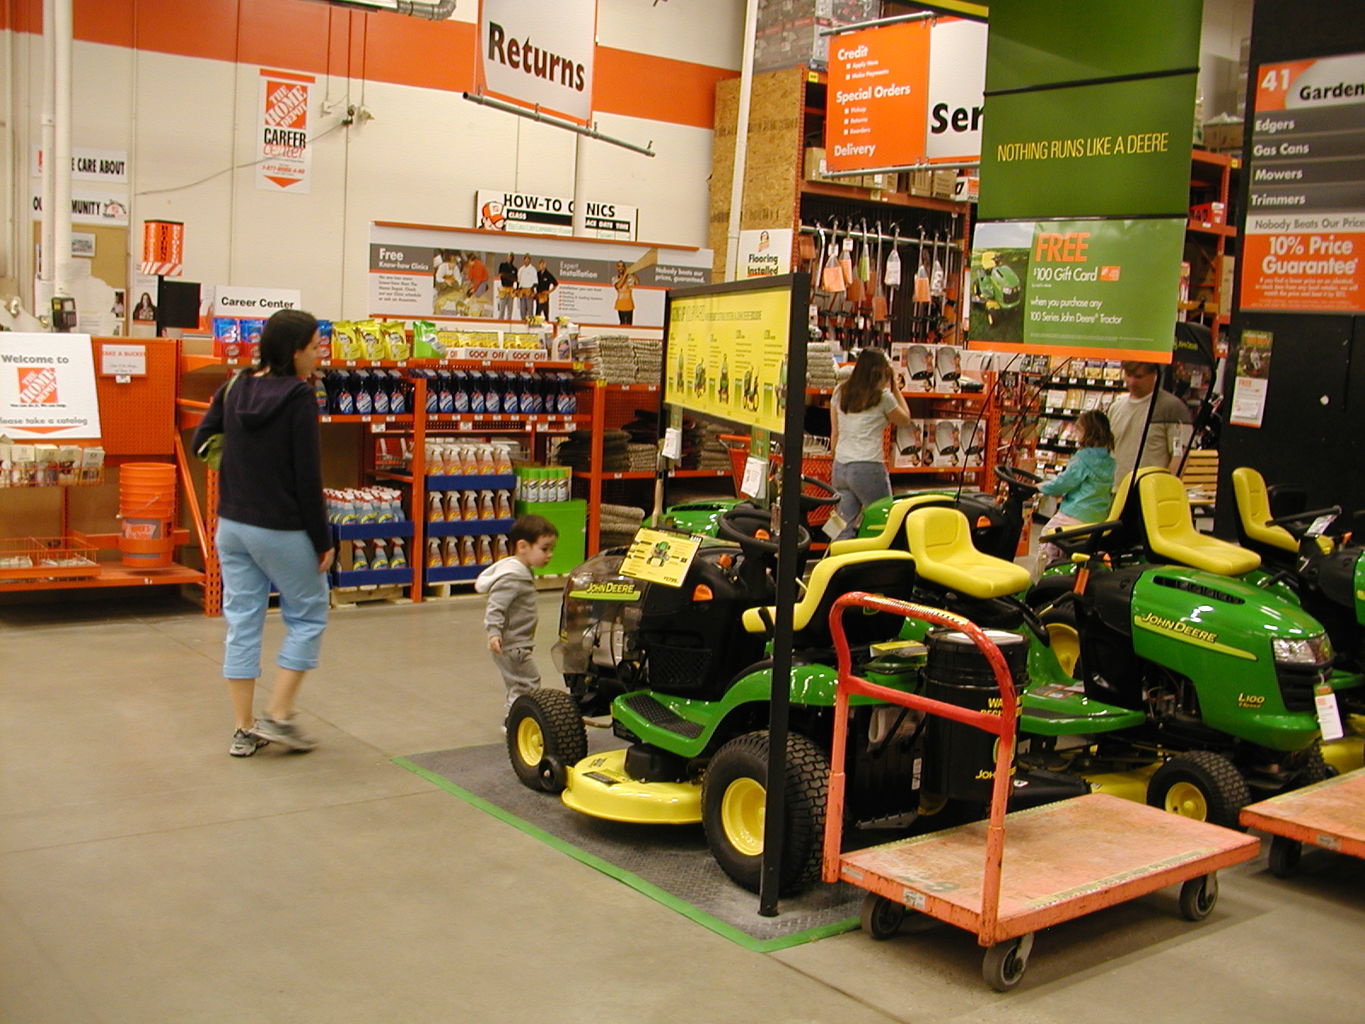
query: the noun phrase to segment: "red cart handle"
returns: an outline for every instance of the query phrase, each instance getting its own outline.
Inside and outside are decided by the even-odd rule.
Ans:
[[[997,920],[1004,841],[1004,821],[1009,793],[1018,714],[1017,694],[1003,653],[982,629],[962,616],[896,599],[854,591],[839,597],[831,608],[829,622],[837,656],[838,666],[829,794],[826,814],[822,877],[827,882],[839,882],[844,799],[849,697],[856,693],[942,717],[998,735],[986,845],[979,941],[992,934]],[[851,650],[843,626],[843,613],[852,606],[894,614],[956,629],[971,639],[992,667],[1001,695],[1000,714],[977,711],[874,684],[853,674]]]

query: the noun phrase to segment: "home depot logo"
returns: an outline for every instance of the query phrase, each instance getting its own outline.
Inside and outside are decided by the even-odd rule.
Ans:
[[[1100,268],[1099,273],[1099,280],[1102,282],[1116,282],[1120,280],[1121,267],[1117,265],[1105,265]]]
[[[20,405],[58,404],[57,375],[54,367],[39,367],[17,369],[19,390],[18,399]]]

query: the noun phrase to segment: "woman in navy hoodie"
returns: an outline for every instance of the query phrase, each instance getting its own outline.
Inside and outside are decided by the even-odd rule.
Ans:
[[[194,451],[215,432],[224,434],[219,483],[219,523],[215,539],[223,580],[223,612],[227,627],[223,674],[227,678],[236,722],[229,753],[243,758],[271,740],[293,750],[311,750],[316,743],[292,722],[295,696],[307,670],[316,667],[329,604],[326,576],[334,555],[322,492],[317,404],[313,388],[305,382],[318,364],[317,320],[299,310],[280,310],[268,320],[261,335],[259,365],[242,372],[218,390],[193,440]],[[275,683],[263,718],[254,717],[254,688],[261,671],[262,632],[272,583],[278,590],[286,635],[278,656]]]

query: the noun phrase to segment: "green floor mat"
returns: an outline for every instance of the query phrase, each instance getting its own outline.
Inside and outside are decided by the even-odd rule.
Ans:
[[[857,928],[862,891],[842,883],[834,885],[817,884],[807,893],[781,901],[777,917],[759,917],[757,896],[735,885],[712,859],[700,826],[639,826],[595,819],[569,809],[554,795],[527,789],[515,777],[503,744],[422,753],[395,759],[395,763],[560,851],[624,883],[747,949],[764,952],[786,948]]]

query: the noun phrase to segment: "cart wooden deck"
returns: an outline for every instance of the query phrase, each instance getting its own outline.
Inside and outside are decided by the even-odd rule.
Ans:
[[[1240,814],[1241,824],[1271,833],[1274,837],[1271,853],[1271,869],[1277,876],[1291,874],[1296,865],[1301,842],[1357,857],[1365,857],[1365,767],[1345,774],[1244,807]]]
[[[1005,816],[1006,845],[993,941],[1003,941],[1255,858],[1260,846],[1257,838],[1099,793],[1009,814]],[[840,878],[871,892],[975,933],[981,925],[987,825],[985,821],[841,855]]]

